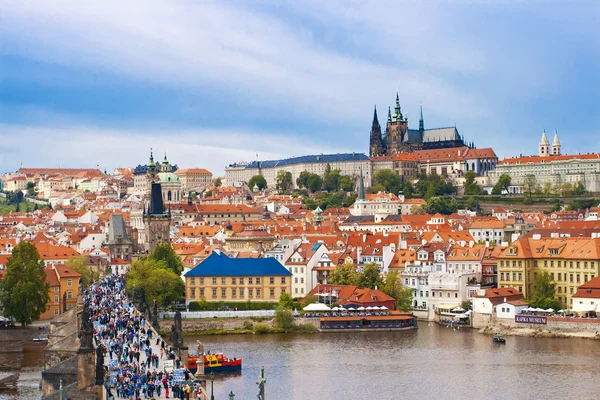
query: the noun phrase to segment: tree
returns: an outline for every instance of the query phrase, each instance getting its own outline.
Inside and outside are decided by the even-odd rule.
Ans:
[[[319,175],[315,174],[310,174],[310,175],[307,181],[307,185],[306,187],[313,193],[321,189],[323,183],[322,179]]]
[[[258,189],[261,190],[265,189],[267,187],[267,183],[266,180],[263,175],[256,175],[249,179],[248,185],[251,191],[255,186],[258,186]]]
[[[468,300],[464,300],[466,301],[461,302],[461,308],[462,308],[467,311],[472,310],[472,302]]]
[[[127,277],[127,290],[132,293],[134,284],[138,293],[144,288],[146,304],[151,304],[155,299],[158,304],[165,305],[179,300],[184,296],[185,290],[185,286],[180,276],[167,267],[165,261],[157,261],[151,258],[144,258],[133,262]]]
[[[278,306],[275,311],[274,325],[277,327],[286,331],[292,330],[295,324],[294,322],[294,318],[290,310],[282,307]]]
[[[293,184],[291,172],[283,170],[279,170],[277,174],[276,179],[276,186],[277,190],[278,190],[285,193],[292,189]]]
[[[585,187],[582,183],[583,182],[578,182],[574,185],[573,190],[573,195],[578,196],[583,196],[585,193],[586,192]]]
[[[175,252],[173,248],[170,243],[161,243],[156,246],[154,250],[150,255],[150,258],[158,262],[163,261],[168,269],[180,276],[184,269],[183,263],[181,259]]]
[[[325,170],[323,178],[323,189],[329,192],[336,191],[338,190],[339,185],[340,173],[340,169],[332,170],[330,164],[328,163]]]
[[[50,285],[46,280],[46,274],[44,270],[44,263],[40,258],[36,248],[32,243],[21,241],[13,250],[7,261],[1,301],[3,305],[5,315],[15,319],[24,326],[28,325],[37,320],[46,309],[49,298]]]
[[[376,287],[380,288],[383,287],[383,280],[380,274],[379,267],[378,263],[367,263],[364,267],[358,278],[357,286],[361,288],[368,288],[373,289]]]
[[[413,297],[413,290],[409,287],[403,287],[398,298],[396,300],[396,308],[401,311],[406,312],[410,311],[412,309]]]
[[[315,298],[311,295],[307,295],[303,300],[302,298],[301,304],[302,308],[303,308],[311,304],[316,302]]]
[[[367,188],[366,192],[369,194],[376,194],[376,193],[385,191],[385,187],[383,185],[377,184]]]
[[[402,181],[400,176],[389,169],[381,169],[376,172],[374,176],[374,180],[376,184],[383,186],[387,192],[397,194],[399,193],[402,187]]]
[[[311,174],[307,171],[302,171],[296,180],[296,184],[298,188],[307,188],[307,186],[308,178],[309,178]]]
[[[341,190],[345,192],[350,192],[354,190],[356,181],[352,177],[345,175],[341,175],[339,178],[338,182],[339,190]]]
[[[535,175],[531,174],[527,174],[529,175],[526,175],[524,181],[524,185],[528,193],[530,198],[532,197],[532,193],[536,190],[536,179]]]
[[[358,281],[359,275],[356,269],[355,265],[346,263],[337,267],[332,271],[331,270],[330,278],[327,282],[334,285],[357,285]]]
[[[560,194],[563,196],[567,196],[572,194],[573,192],[573,185],[569,182],[564,182],[560,187]]]
[[[494,194],[494,189],[498,188],[500,192],[496,194],[501,194],[505,192],[508,192],[508,190],[511,184],[511,178],[509,175],[505,174],[501,174],[499,177],[497,182],[492,191],[492,194]]]
[[[207,198],[212,196],[213,195],[212,191],[208,190],[207,189],[204,193],[204,198]]]
[[[284,309],[289,310],[293,309],[293,305],[294,303],[292,297],[289,293],[281,293],[279,300],[279,306]]]
[[[434,214],[439,213],[444,215],[448,215],[454,213],[458,210],[458,204],[454,198],[450,201],[442,197],[436,196],[428,199],[427,204],[424,208],[425,212],[429,214]]]
[[[221,178],[217,178],[214,182],[214,186],[217,187],[218,187],[222,186],[222,182]]]
[[[548,272],[545,271],[538,274],[534,279],[534,287],[532,291],[533,298],[534,296],[545,298],[543,297],[553,298],[555,293],[556,283],[554,283],[551,276]]]
[[[480,194],[482,190],[480,186],[475,182],[476,175],[474,171],[467,171],[465,174],[464,190],[464,194],[467,195],[478,195]]]
[[[84,287],[88,287],[90,284],[90,267],[87,261],[86,257],[72,257],[67,260],[66,265],[69,268],[73,270],[81,275],[81,285]],[[92,269],[92,273],[95,281],[99,279],[99,272]]]

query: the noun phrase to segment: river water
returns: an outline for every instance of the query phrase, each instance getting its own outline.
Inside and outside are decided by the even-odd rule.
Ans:
[[[266,399],[466,399],[588,399],[599,398],[600,365],[597,354],[600,350],[600,340],[508,337],[505,345],[493,343],[491,337],[470,329],[453,330],[433,323],[420,322],[418,330],[398,332],[332,333],[313,334],[214,336],[185,337],[190,349],[195,349],[196,340],[202,340],[206,350],[225,353],[228,357],[243,357],[243,371],[240,375],[216,376],[214,383],[215,398],[225,400],[232,390],[239,400],[256,399],[258,374],[261,365],[265,366]]]

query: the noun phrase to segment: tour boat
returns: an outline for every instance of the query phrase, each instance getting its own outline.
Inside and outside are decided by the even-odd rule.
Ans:
[[[38,337],[34,338],[33,339],[34,342],[47,342],[48,340],[48,336],[46,335],[39,335]]]
[[[216,373],[219,372],[229,372],[240,371],[242,367],[242,359],[235,358],[231,359],[225,357],[223,353],[217,353],[213,354],[204,354],[204,374],[208,374],[212,372]],[[195,374],[198,370],[198,366],[197,364],[199,356],[197,355],[190,355],[188,358],[188,370]]]
[[[506,343],[506,341],[501,335],[495,334],[493,337],[493,341],[497,343],[501,343],[504,344]]]

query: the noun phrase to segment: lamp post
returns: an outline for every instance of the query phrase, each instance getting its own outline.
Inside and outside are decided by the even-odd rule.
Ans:
[[[211,387],[211,400],[215,400],[214,395],[213,385],[214,383],[214,372],[212,372],[210,373]]]
[[[229,400],[234,400],[235,396],[236,395],[232,392],[234,391],[230,391],[229,398]]]

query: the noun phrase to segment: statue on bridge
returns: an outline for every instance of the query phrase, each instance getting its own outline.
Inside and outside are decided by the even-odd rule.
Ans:
[[[158,315],[158,306],[156,302],[156,300],[154,300],[153,308],[152,323],[153,327],[158,330],[160,327],[159,328]]]
[[[66,292],[63,293],[62,304],[62,312],[65,313],[67,312],[67,297]]]
[[[183,339],[182,322],[182,318],[181,313],[178,309],[175,314],[174,320],[175,322],[175,329],[177,336],[177,341],[174,347],[178,350],[180,350],[183,346]]]
[[[142,315],[145,315],[146,307],[145,296],[145,292],[144,288],[141,288],[139,296],[140,297],[139,302],[139,310]]]
[[[103,346],[101,345],[97,347],[96,352],[96,385],[100,385],[100,386],[104,384],[104,359]]]
[[[80,342],[80,349],[93,349],[93,342],[92,344],[93,336],[93,324],[90,318],[89,305],[86,301],[83,309],[82,316],[82,322],[81,329],[79,334]]]

